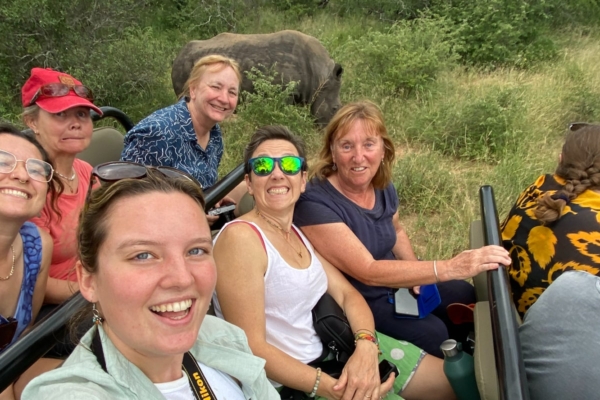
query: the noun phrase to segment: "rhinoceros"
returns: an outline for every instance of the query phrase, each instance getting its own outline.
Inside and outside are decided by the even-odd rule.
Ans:
[[[311,113],[318,124],[326,124],[341,106],[339,95],[343,68],[332,60],[324,46],[315,38],[297,31],[286,30],[268,34],[244,34],[222,33],[208,40],[196,40],[188,42],[174,60],[172,70],[172,82],[176,95],[180,94],[195,62],[204,56],[211,54],[220,54],[236,60],[240,64],[243,80],[240,89],[253,92],[253,85],[244,72],[256,67],[262,70],[274,68],[284,85],[291,81],[299,82],[295,90],[293,102],[297,104],[310,104]]]

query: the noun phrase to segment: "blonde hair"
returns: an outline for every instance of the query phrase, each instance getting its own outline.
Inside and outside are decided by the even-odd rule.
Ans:
[[[221,55],[214,54],[205,56],[196,61],[187,80],[184,85],[182,91],[177,98],[181,99],[183,97],[189,98],[190,94],[190,88],[199,82],[208,68],[217,64],[221,64],[223,68],[228,66],[232,68],[236,75],[241,86],[242,78],[239,65],[235,60]]]
[[[388,186],[391,181],[392,175],[392,166],[395,159],[395,150],[394,145],[388,134],[381,111],[377,105],[369,101],[360,101],[345,105],[335,114],[325,129],[323,141],[323,145],[318,158],[309,174],[309,179],[315,177],[321,180],[334,174],[332,150],[334,141],[346,134],[354,123],[360,120],[363,122],[367,131],[372,134],[382,138],[384,147],[384,157],[380,166],[372,181],[373,186],[377,189],[383,189]]]

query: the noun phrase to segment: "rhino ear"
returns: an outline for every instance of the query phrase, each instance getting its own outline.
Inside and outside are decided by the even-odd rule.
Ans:
[[[333,69],[333,73],[336,78],[337,79],[339,80],[340,79],[343,72],[343,68],[340,64],[336,63],[335,64]]]

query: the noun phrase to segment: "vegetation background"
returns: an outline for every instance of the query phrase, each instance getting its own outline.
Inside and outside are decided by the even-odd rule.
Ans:
[[[493,185],[501,217],[506,214],[519,193],[540,174],[554,171],[567,124],[573,121],[600,121],[600,0],[120,0],[4,0],[0,7],[0,117],[20,124],[20,88],[34,66],[53,67],[73,74],[94,90],[97,105],[109,105],[122,109],[136,121],[176,100],[170,81],[170,66],[177,52],[188,40],[209,38],[221,32],[264,33],[285,29],[296,29],[319,38],[335,60],[344,66],[342,102],[369,98],[381,106],[399,155],[393,176],[401,202],[400,214],[419,256],[429,258],[446,258],[468,247],[468,223],[479,215],[478,188],[484,184]],[[320,133],[313,125],[307,109],[285,105],[286,91],[272,84],[276,76],[257,74],[259,93],[245,96],[237,114],[225,124],[226,152],[221,168],[223,175],[241,161],[243,147],[256,127],[268,123],[285,124],[305,138],[313,156],[320,145]]]

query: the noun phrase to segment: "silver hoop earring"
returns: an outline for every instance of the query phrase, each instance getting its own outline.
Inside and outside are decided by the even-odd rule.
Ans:
[[[102,325],[102,324],[104,320],[101,316],[99,312],[96,307],[96,303],[92,303],[92,320],[93,324],[98,325]]]
[[[335,163],[333,163],[332,170],[333,171],[337,171],[337,167]]]

